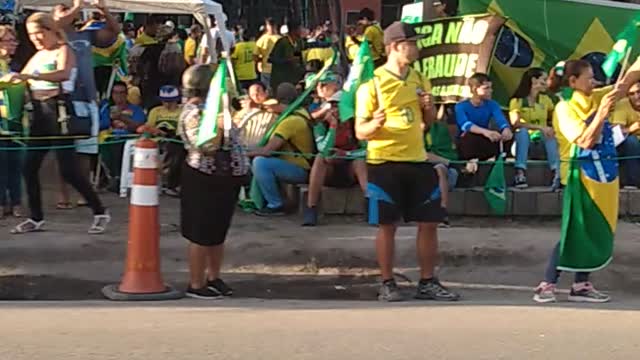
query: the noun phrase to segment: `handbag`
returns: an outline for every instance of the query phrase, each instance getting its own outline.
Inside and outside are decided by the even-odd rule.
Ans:
[[[89,109],[84,102],[76,102],[72,101],[70,95],[63,93],[61,83],[60,86],[60,92],[55,98],[39,102],[44,103],[55,101],[55,105],[51,104],[48,106],[55,106],[57,111],[57,119],[46,119],[40,118],[36,119],[36,115],[42,111],[36,111],[36,109],[43,105],[37,105],[34,101],[33,93],[30,87],[27,88],[30,99],[30,103],[25,107],[28,114],[31,135],[40,136],[72,136],[78,139],[87,138],[91,137],[92,123],[91,114]]]

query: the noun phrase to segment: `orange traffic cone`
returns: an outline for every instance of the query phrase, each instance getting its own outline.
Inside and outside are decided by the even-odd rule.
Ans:
[[[136,144],[134,155],[134,175],[130,201],[128,245],[125,273],[119,286],[109,285],[103,289],[103,294],[110,300],[166,300],[182,298],[183,294],[164,284],[160,270],[160,252],[159,247],[160,231],[158,206],[159,202],[158,179],[158,163],[159,155],[157,143],[147,138],[141,138]]]

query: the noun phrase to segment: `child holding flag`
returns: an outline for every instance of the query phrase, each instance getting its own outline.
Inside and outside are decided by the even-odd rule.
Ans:
[[[590,272],[604,268],[611,260],[613,249],[613,237],[617,226],[619,189],[617,156],[609,116],[618,99],[626,94],[630,85],[640,80],[640,61],[636,61],[621,81],[614,87],[594,89],[594,73],[590,63],[583,60],[572,60],[565,62],[563,82],[571,91],[563,93],[563,100],[554,108],[553,127],[557,137],[561,161],[560,171],[561,181],[565,187],[562,232],[560,243],[553,249],[545,274],[545,278],[535,290],[534,301],[541,303],[556,302],[555,289],[561,270],[575,271],[576,275],[568,301],[601,303],[610,301],[609,296],[595,289],[589,281]]]

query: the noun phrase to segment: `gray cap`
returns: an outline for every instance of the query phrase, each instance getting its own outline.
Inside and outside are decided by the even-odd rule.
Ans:
[[[276,98],[280,104],[289,105],[296,99],[298,95],[296,88],[293,84],[287,83],[282,83],[277,87],[276,94]]]
[[[389,45],[394,42],[408,41],[412,41],[419,40],[425,38],[425,36],[421,34],[417,34],[414,29],[414,27],[409,24],[397,21],[387,27],[384,31],[384,45]]]
[[[184,90],[206,90],[209,88],[211,80],[213,76],[213,72],[210,66],[203,64],[198,65],[194,65],[185,70],[182,77],[182,86]]]

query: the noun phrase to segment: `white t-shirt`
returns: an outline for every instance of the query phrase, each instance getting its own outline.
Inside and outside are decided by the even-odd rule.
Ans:
[[[221,39],[224,48],[228,47],[230,50],[234,48],[236,43],[234,33],[228,30],[224,30],[224,35]],[[210,55],[207,60],[207,63],[217,63],[218,59],[217,49],[209,50]],[[220,34],[220,31],[217,27],[210,30],[211,38],[213,39],[213,43],[216,44]],[[209,48],[209,44],[206,36],[203,36],[199,45],[200,50]]]

